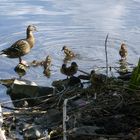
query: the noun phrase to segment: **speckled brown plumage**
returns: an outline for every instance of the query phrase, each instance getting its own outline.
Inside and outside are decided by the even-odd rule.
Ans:
[[[44,69],[46,69],[50,68],[52,61],[52,59],[50,55],[48,55],[43,63]]]
[[[64,51],[65,55],[65,57],[69,57],[70,58],[75,57],[74,51],[73,53],[67,46],[63,46],[62,51]]]
[[[121,59],[126,59],[128,54],[127,50],[126,45],[125,43],[122,43],[120,48],[119,53],[121,57]]]
[[[36,31],[36,27],[32,25],[29,25],[27,28],[26,33],[26,37],[25,39],[21,39],[17,41],[12,45],[10,47],[5,49],[0,52],[0,55],[4,54],[8,57],[11,58],[19,58],[19,59],[21,63],[21,56],[23,56],[29,53],[32,47],[34,46],[35,40],[33,33],[33,31]]]
[[[71,65],[72,66],[67,67],[66,64],[63,64],[60,70],[62,74],[64,74],[68,76],[72,76],[77,73],[78,69],[78,64],[77,66],[76,62],[72,62]]]
[[[96,87],[99,87],[105,83],[107,77],[105,76],[107,75],[102,74],[98,74],[94,71],[96,70],[92,70],[90,76],[90,81],[92,84],[93,85]]]

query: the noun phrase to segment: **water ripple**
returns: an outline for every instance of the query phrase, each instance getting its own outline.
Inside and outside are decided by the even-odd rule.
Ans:
[[[115,0],[111,1],[105,0],[104,2],[96,0],[92,1],[88,0],[85,2],[84,0],[68,1],[64,0],[60,1],[56,0],[40,0],[36,1],[20,0],[13,0],[11,3],[7,0],[0,0],[0,16],[1,20],[0,25],[0,50],[9,47],[12,43],[21,38],[25,38],[26,34],[26,27],[30,24],[35,24],[39,30],[35,34],[36,42],[35,46],[28,55],[23,57],[25,60],[30,61],[37,59],[41,60],[45,58],[48,54],[52,56],[53,62],[52,71],[52,75],[49,79],[43,75],[43,68],[41,67],[34,69],[31,68],[24,77],[26,79],[35,81],[39,84],[44,85],[51,85],[51,81],[58,79],[65,78],[65,76],[60,73],[60,68],[63,62],[64,56],[61,50],[63,45],[69,46],[79,57],[74,59],[82,70],[90,71],[92,69],[97,66],[105,66],[105,57],[104,44],[106,35],[109,33],[108,44],[108,50],[109,64],[114,65],[119,60],[119,56],[118,51],[120,47],[121,42],[125,41],[127,45],[129,54],[128,57],[128,62],[136,64],[140,55],[140,46],[139,48],[140,40],[140,29],[139,25],[140,21],[139,15],[140,11],[139,1],[137,0],[127,1],[129,0],[117,1]],[[1,58],[0,60],[1,66],[0,68],[1,78],[17,77],[17,75],[13,69],[18,63],[18,59],[10,59],[0,56]]]

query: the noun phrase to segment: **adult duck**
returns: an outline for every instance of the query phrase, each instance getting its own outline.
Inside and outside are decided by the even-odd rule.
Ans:
[[[21,55],[22,56],[23,56],[29,53],[31,49],[31,47],[32,49],[35,43],[35,39],[33,33],[35,30],[36,32],[36,27],[33,25],[29,25],[27,28],[26,33],[26,37],[25,39],[21,39],[17,41],[8,48],[4,49],[5,50],[0,51],[0,55],[4,54],[5,55],[9,58],[19,58],[19,62],[22,63]]]

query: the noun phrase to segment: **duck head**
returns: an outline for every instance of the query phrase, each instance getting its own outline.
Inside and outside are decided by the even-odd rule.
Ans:
[[[67,47],[65,46],[64,45],[61,51],[65,50]]]
[[[50,60],[51,62],[51,56],[49,54],[46,58],[46,60]]]
[[[36,27],[33,25],[29,25],[27,28],[27,32],[32,32],[37,31]]]
[[[62,64],[62,69],[66,68],[66,64]]]
[[[27,41],[29,42],[30,46],[31,49],[34,45],[35,41],[35,39],[33,33],[35,31],[37,31],[36,27],[33,25],[29,25],[27,28],[26,35],[27,33]]]
[[[71,65],[73,67],[78,67],[77,63],[76,62],[72,62]]]
[[[124,49],[122,50],[126,49],[126,44],[124,43],[121,44],[121,49]]]
[[[95,70],[92,70],[90,74],[91,75],[95,74]]]

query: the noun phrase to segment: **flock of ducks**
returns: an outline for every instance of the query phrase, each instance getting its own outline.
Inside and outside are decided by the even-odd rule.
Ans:
[[[24,64],[24,61],[20,58],[23,56],[29,53],[34,46],[35,42],[35,39],[33,33],[35,31],[37,31],[36,27],[33,25],[29,25],[27,28],[26,33],[26,37],[25,39],[21,39],[12,44],[9,48],[3,49],[5,50],[0,51],[0,55],[4,54],[5,55],[9,58],[19,58],[19,64]],[[64,63],[60,69],[61,73],[67,76],[67,77],[71,77],[75,74],[76,74],[78,70],[78,66],[76,62],[72,62],[70,66],[69,67]],[[66,46],[63,46],[62,51],[64,51],[65,57],[66,59],[72,58],[76,56],[75,53]],[[127,49],[127,48],[124,42],[121,45],[119,52],[121,59],[126,59],[128,54]],[[42,65],[44,66],[44,73],[46,72],[45,70],[48,70],[50,68],[51,64],[51,57],[48,55]],[[95,76],[95,70],[92,75],[94,74]]]

